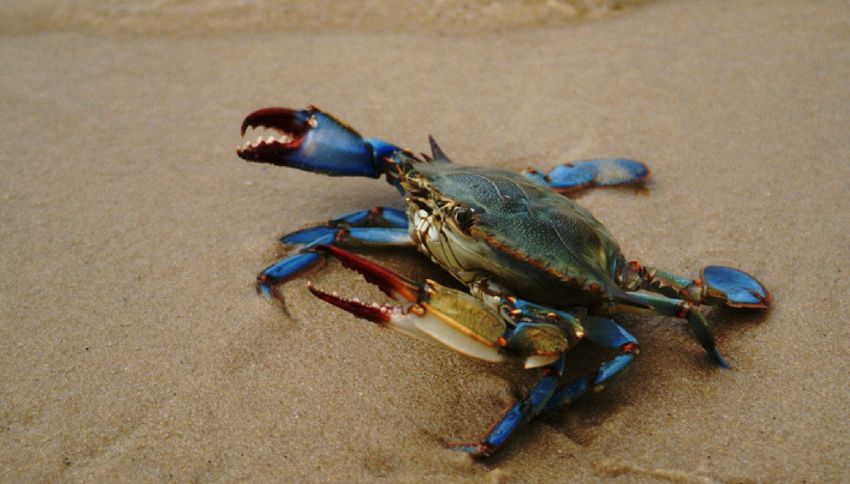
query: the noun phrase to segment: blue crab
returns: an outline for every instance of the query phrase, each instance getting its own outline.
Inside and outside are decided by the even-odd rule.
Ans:
[[[243,138],[250,127],[272,133],[237,149],[242,159],[339,176],[384,177],[405,196],[406,211],[383,207],[358,211],[282,237],[282,243],[299,249],[259,273],[257,291],[271,299],[281,299],[280,285],[318,266],[330,255],[377,286],[395,302],[380,304],[345,298],[307,284],[312,294],[361,318],[489,362],[519,361],[527,368],[542,368],[542,375],[527,395],[505,412],[478,441],[452,445],[479,458],[494,453],[522,424],[543,413],[601,389],[633,362],[639,351],[637,340],[610,317],[617,313],[643,313],[677,317],[688,321],[699,343],[719,366],[727,367],[698,305],[721,304],[738,308],[767,308],[771,295],[758,280],[740,270],[721,266],[706,266],[698,279],[685,278],[625,258],[611,233],[585,209],[561,194],[578,188],[638,183],[650,172],[640,161],[620,159],[593,160],[563,164],[546,174],[530,169],[520,174],[501,169],[465,166],[452,163],[431,137],[431,155],[417,156],[386,141],[363,137],[342,121],[312,106],[305,110],[266,108],[248,114],[241,127]],[[366,246],[414,246],[470,289],[468,293],[430,281],[414,282],[342,248]],[[594,372],[563,382],[564,355],[582,339],[617,352]]]

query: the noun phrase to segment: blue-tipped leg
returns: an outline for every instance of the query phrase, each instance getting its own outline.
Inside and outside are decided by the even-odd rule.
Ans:
[[[283,244],[291,245],[302,244],[306,246],[311,246],[319,244],[324,244],[333,243],[336,237],[337,232],[341,231],[339,227],[319,226],[304,229],[282,236],[280,240]]]
[[[296,247],[298,252],[282,259],[263,270],[257,277],[257,291],[267,298],[283,301],[282,295],[274,289],[281,284],[296,278],[319,267],[324,260],[325,255],[311,250],[318,245],[335,245],[351,247],[371,246],[376,247],[402,247],[413,246],[407,227],[407,219],[404,212],[386,207],[376,207],[371,209],[354,212],[331,220],[325,225],[307,228],[285,235],[280,239],[283,244]]]
[[[280,239],[282,243],[290,245],[301,244],[308,246],[323,244],[331,244],[337,237],[344,236],[367,243],[374,241],[382,245],[409,245],[409,236],[405,235],[408,227],[408,222],[406,213],[400,210],[386,207],[375,207],[371,209],[356,211],[330,220],[326,225],[311,227],[287,234]],[[380,228],[396,228],[405,230],[377,230]],[[340,234],[341,229],[345,230]]]
[[[587,339],[600,346],[615,349],[619,349],[623,352],[611,360],[601,365],[594,381],[594,387],[598,389],[604,386],[615,376],[622,372],[634,359],[638,352],[637,346],[638,340],[619,325],[610,319],[593,316],[586,316],[582,321]]]
[[[279,296],[272,290],[272,286],[286,282],[306,273],[311,269],[315,269],[325,256],[311,251],[312,247],[319,245],[339,245],[348,247],[359,246],[403,247],[413,245],[407,229],[375,227],[353,227],[349,228],[335,227],[314,227],[285,236],[281,239],[288,244],[305,244],[299,253],[285,258],[268,267],[258,275],[258,291],[266,297]]]
[[[592,390],[600,391],[615,377],[623,372],[635,359],[639,352],[638,342],[630,333],[610,319],[592,316],[587,316],[581,320],[586,330],[586,337],[596,345],[614,349],[620,349],[620,353],[612,359],[602,364],[595,375],[584,375],[561,387],[556,394],[552,397],[543,411],[549,411],[563,405],[569,405]]]
[[[716,347],[715,339],[710,329],[708,322],[695,305],[687,300],[667,297],[662,295],[639,292],[628,292],[629,296],[651,307],[648,311],[655,314],[686,319],[690,325],[698,341],[718,365],[724,368],[730,368],[728,363]]]
[[[544,183],[556,190],[563,192],[567,192],[593,186],[616,186],[634,184],[644,180],[650,172],[646,165],[636,160],[624,159],[597,159],[567,163],[556,167],[544,176],[532,168],[523,173],[533,180]]]
[[[452,443],[449,447],[468,453],[474,457],[486,457],[491,455],[504,445],[512,434],[523,424],[527,422],[544,410],[557,389],[557,384],[563,372],[563,357],[554,364],[544,369],[544,375],[537,383],[523,400],[514,404],[489,430],[481,441],[473,443]]]
[[[737,269],[721,266],[709,266],[703,269],[701,279],[692,279],[676,275],[654,267],[644,266],[637,261],[632,261],[623,266],[620,277],[630,297],[651,307],[651,312],[663,315],[684,318],[689,322],[698,340],[719,366],[729,369],[729,365],[717,349],[707,321],[696,307],[701,304],[723,304],[736,308],[768,308],[771,298],[770,293],[758,280],[746,273]],[[644,289],[658,294],[635,292],[639,289]]]
[[[623,279],[629,281],[627,284],[630,289],[642,288],[676,298],[684,299],[697,304],[723,304],[736,308],[767,308],[772,300],[769,291],[754,277],[738,269],[722,266],[708,266],[703,269],[700,279],[691,279],[649,266],[644,267],[638,261],[632,261],[623,268]]]
[[[708,291],[708,296],[724,300],[725,304],[732,307],[759,308],[766,308],[771,300],[771,296],[767,289],[755,278],[744,272],[733,268],[721,266],[708,266],[703,269],[701,278]]]
[[[595,375],[585,375],[577,378],[560,388],[552,397],[541,413],[544,413],[555,409],[559,407],[571,404],[588,393],[592,390],[597,392],[602,390],[613,378],[621,373],[633,362],[637,355],[637,351],[636,347],[630,347],[627,353],[619,355],[612,360],[600,366],[599,374]]]
[[[288,257],[277,262],[262,271],[257,277],[257,289],[260,294],[269,299],[280,297],[274,290],[275,285],[281,284],[320,266],[324,260],[322,255],[312,252],[302,252]]]
[[[304,244],[307,248],[321,244],[331,244],[352,246],[361,244],[386,247],[391,246],[410,246],[411,242],[408,229],[379,227],[327,227],[319,226],[305,229],[283,236],[280,241],[287,245]]]
[[[582,376],[559,388],[559,383],[564,371],[564,359],[561,355],[556,361],[543,369],[543,375],[525,398],[515,404],[491,427],[480,441],[475,443],[451,444],[451,447],[468,453],[475,457],[486,457],[497,451],[520,426],[542,413],[574,401],[592,390],[599,391],[633,362],[639,351],[636,339],[624,329],[609,319],[592,316],[587,316],[581,320],[580,333],[599,346],[620,350],[620,353],[610,360],[602,364],[596,373]],[[515,315],[522,319],[529,318],[538,319],[544,307],[518,300],[510,301],[516,308]],[[553,316],[546,316],[551,321],[566,321],[562,314],[566,314],[568,319],[576,319],[572,316],[561,312]]]
[[[556,190],[568,190],[577,189],[592,185],[596,176],[597,170],[591,163],[581,162],[559,165],[553,169],[547,174],[549,185]]]
[[[371,209],[358,211],[338,217],[330,221],[328,225],[335,226],[343,225],[358,226],[384,226],[402,228],[408,228],[408,220],[406,212],[397,209],[386,207],[376,207]]]

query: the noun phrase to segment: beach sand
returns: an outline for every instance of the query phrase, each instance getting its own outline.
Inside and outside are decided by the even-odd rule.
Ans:
[[[464,35],[362,32],[219,34],[200,37],[108,36],[80,33],[39,33],[0,37],[2,129],[0,133],[0,481],[417,481],[540,481],[837,482],[846,478],[850,456],[847,266],[850,219],[850,10],[844,2],[702,1],[650,3],[615,15],[557,27]],[[680,320],[657,317],[623,317],[621,323],[640,339],[643,352],[629,372],[604,391],[530,424],[495,458],[479,462],[444,447],[446,441],[475,439],[534,379],[534,372],[482,363],[367,324],[311,297],[301,281],[285,287],[291,318],[256,295],[254,275],[281,253],[275,237],[346,212],[377,205],[402,206],[392,186],[371,180],[330,177],[244,162],[235,156],[242,116],[261,106],[311,104],[340,116],[362,132],[425,151],[430,133],[456,162],[516,169],[552,166],[571,159],[623,156],[644,160],[654,171],[644,188],[597,190],[576,197],[616,235],[628,257],[694,277],[706,263],[734,265],[759,277],[774,294],[770,311],[707,310],[720,346],[734,369],[715,368]],[[323,288],[381,296],[335,262],[310,278]],[[445,277],[414,252],[369,255],[412,277]]]

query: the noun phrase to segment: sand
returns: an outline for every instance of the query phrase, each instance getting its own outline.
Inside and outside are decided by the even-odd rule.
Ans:
[[[202,37],[105,36],[77,33],[38,33],[0,38],[2,122],[0,164],[0,481],[476,481],[757,481],[836,482],[846,478],[850,456],[847,261],[850,257],[850,132],[850,10],[844,2],[746,1],[655,2],[617,15],[558,27],[458,36],[433,33],[313,33],[219,34]],[[768,312],[708,311],[721,348],[734,367],[729,372],[714,367],[679,320],[627,317],[620,321],[641,340],[643,352],[629,373],[601,392],[529,425],[499,456],[481,463],[444,448],[445,441],[474,439],[532,380],[534,373],[475,361],[372,326],[314,299],[299,281],[285,288],[292,318],[257,297],[252,280],[277,254],[276,236],[351,210],[401,203],[391,186],[366,179],[339,179],[243,162],[234,155],[240,121],[250,110],[269,105],[302,106],[312,103],[341,116],[362,131],[421,150],[432,133],[451,157],[467,163],[516,169],[596,156],[625,156],[643,159],[654,171],[644,189],[596,190],[577,197],[617,236],[627,256],[694,277],[708,262],[738,266],[761,278],[775,296]],[[413,277],[439,275],[420,256],[404,252],[370,255]],[[368,288],[336,263],[311,278],[322,287],[361,292]]]

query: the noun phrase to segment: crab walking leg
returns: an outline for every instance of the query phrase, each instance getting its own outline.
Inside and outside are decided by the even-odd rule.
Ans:
[[[344,215],[333,220],[329,223],[334,224],[346,223],[352,226],[389,226],[399,228],[408,228],[408,219],[405,211],[388,207],[377,206],[367,210],[363,210]]]
[[[610,319],[593,316],[587,316],[582,319],[586,337],[595,344],[612,349],[619,349],[620,353],[612,359],[602,364],[595,374],[582,376],[561,387],[548,403],[543,412],[551,410],[559,406],[570,404],[591,390],[596,392],[600,391],[616,376],[623,372],[634,360],[639,353],[639,347],[637,339],[616,323]]]
[[[556,392],[558,382],[563,373],[564,367],[564,358],[560,357],[555,364],[543,368],[543,376],[522,400],[510,407],[497,422],[490,427],[483,438],[479,442],[467,443],[450,443],[449,447],[468,453],[474,457],[486,457],[491,455],[504,445],[512,434],[521,426],[532,419],[544,410]]]
[[[621,373],[632,363],[639,352],[638,342],[631,334],[614,322],[606,318],[587,316],[581,320],[585,336],[595,344],[605,347],[619,349],[620,353],[612,359],[602,364],[597,372],[582,376],[559,388],[558,383],[563,373],[564,367],[564,357],[559,358],[557,362],[543,369],[543,376],[525,398],[511,407],[487,432],[480,442],[469,444],[450,444],[455,448],[467,452],[476,457],[486,457],[498,450],[518,427],[539,415],[562,405],[571,403],[590,391],[601,391],[613,378]]]
[[[616,312],[643,312],[686,319],[695,333],[697,339],[701,345],[712,357],[717,364],[724,368],[730,368],[728,363],[716,348],[715,339],[710,330],[708,322],[696,306],[687,300],[666,297],[660,295],[636,292],[627,293],[639,301],[651,306],[651,309],[637,309],[621,306],[617,306]]]
[[[315,245],[333,245],[361,247],[365,246],[380,247],[399,247],[414,246],[407,229],[392,228],[360,227],[345,228],[339,227],[325,233],[318,234],[316,238],[304,246],[298,253],[284,258],[269,266],[257,275],[257,291],[268,298],[281,297],[274,288],[278,285],[291,280],[319,267],[324,262],[324,256],[311,250]]]
[[[505,334],[507,344],[504,351],[510,354],[529,346],[538,348],[537,354],[531,354],[524,359],[526,368],[547,365],[543,369],[543,376],[525,398],[515,404],[490,428],[479,442],[450,445],[477,457],[486,457],[498,450],[519,427],[543,412],[561,404],[575,400],[592,388],[599,390],[631,363],[637,353],[637,341],[624,330],[610,320],[587,316],[588,324],[567,312],[507,295],[505,289],[500,284],[487,280],[480,280],[471,290],[486,304],[498,309],[501,316],[514,327]],[[621,349],[621,354],[601,366],[597,373],[582,377],[563,387],[558,386],[563,370],[563,354],[585,336],[601,346]],[[550,345],[542,345],[538,338],[539,331],[556,327],[564,342],[557,353],[539,350]]]
[[[544,366],[554,362],[560,355],[577,344],[585,335],[585,330],[579,319],[566,312],[518,298],[508,296],[499,298],[498,308],[500,315],[514,327],[506,336],[508,343],[506,350],[518,353],[529,354],[525,358],[525,368],[531,368]],[[543,351],[542,342],[539,335],[541,331],[558,334],[563,342],[560,348],[548,347],[549,351]],[[527,347],[536,348],[535,352],[520,350]]]
[[[596,159],[592,160],[569,162],[558,166],[545,174],[533,168],[529,168],[521,172],[528,178],[563,193],[569,192],[593,186],[619,186],[639,183],[649,176],[650,171],[646,165],[639,161],[627,159]]]
[[[406,213],[398,210],[384,207],[375,208],[351,213],[329,221],[327,225],[313,227],[293,232],[282,237],[281,242],[287,245],[301,245],[300,250],[296,253],[281,259],[260,272],[257,277],[257,291],[269,299],[275,298],[282,300],[280,294],[274,289],[277,285],[295,278],[319,267],[324,262],[324,255],[311,250],[318,245],[366,246],[381,247],[401,247],[414,245],[408,233]]]
[[[615,349],[619,349],[624,353],[601,366],[598,375],[592,379],[594,390],[600,390],[605,383],[631,363],[638,352],[637,340],[624,329],[610,319],[589,315],[579,319],[567,312],[521,299],[510,297],[501,299],[500,312],[503,317],[513,321],[517,326],[514,332],[525,324],[523,321],[546,321],[557,326],[562,331],[570,349],[580,340],[586,338],[600,346]],[[511,344],[512,338],[507,339]]]
[[[308,245],[317,243],[315,241],[329,234],[334,234],[339,227],[382,227],[407,229],[408,221],[406,213],[400,210],[387,207],[378,206],[371,209],[353,212],[330,220],[325,224],[296,231],[285,235],[280,238],[281,242],[288,245],[303,244]]]

